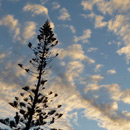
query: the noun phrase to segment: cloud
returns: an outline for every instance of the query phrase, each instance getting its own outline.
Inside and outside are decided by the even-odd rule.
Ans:
[[[53,9],[57,9],[60,8],[60,4],[56,2],[53,2],[52,5],[53,5]]]
[[[36,29],[36,23],[31,21],[30,22],[26,22],[24,27],[22,37],[23,39],[20,40],[23,40],[23,43],[26,43],[27,40],[29,40],[29,39],[33,38],[36,33],[35,30]],[[23,40],[24,39],[24,40]]]
[[[2,63],[6,57],[7,55],[5,53],[1,53],[3,54],[0,54],[0,63]]]
[[[90,17],[91,18],[95,18],[95,26],[96,28],[103,27],[107,26],[108,27],[108,31],[114,32],[117,36],[120,41],[121,42],[117,42],[118,47],[121,43],[125,45],[116,52],[120,55],[123,55],[123,53],[126,57],[127,63],[129,63],[130,57],[129,51],[130,35],[130,22],[129,24],[130,19],[129,15],[130,7],[130,1],[128,0],[125,1],[125,2],[122,0],[113,0],[109,1],[105,0],[92,0],[94,1],[88,0],[84,0],[81,2],[81,6],[82,4],[84,10],[90,10],[90,14],[86,15],[82,15],[86,18]],[[96,6],[99,12],[100,11],[103,15],[104,13],[104,16],[99,15],[99,16],[95,14],[94,10],[93,9],[94,6]],[[104,22],[102,21],[107,15],[110,16],[110,19]]]
[[[92,75],[91,78],[92,81],[96,83],[101,81],[105,78],[103,76],[99,75]]]
[[[64,67],[65,67],[65,71],[63,72],[64,69],[62,65],[62,72],[63,73],[59,72],[60,67],[58,65],[58,71],[54,69],[59,74],[57,77],[55,72],[54,76],[51,81],[47,83],[47,89],[52,91],[58,93],[58,97],[54,102],[55,106],[57,104],[62,104],[61,112],[63,112],[63,118],[60,119],[62,120],[57,121],[55,125],[60,128],[64,128],[64,130],[74,130],[70,124],[70,122],[75,121],[75,118],[72,116],[75,115],[75,111],[80,110],[84,113],[84,117],[85,117],[92,120],[92,119],[97,121],[99,126],[108,129],[113,130],[121,128],[121,130],[125,130],[130,127],[130,125],[128,126],[130,119],[129,120],[129,115],[130,113],[128,112],[119,111],[118,101],[127,102],[128,104],[129,91],[121,91],[119,84],[101,85],[96,84],[104,78],[100,75],[93,75],[89,77],[92,79],[92,83],[86,85],[85,91],[84,95],[79,93],[79,91],[77,91],[75,79],[77,81],[84,71],[84,65],[80,62],[82,61],[76,61],[79,59],[73,59],[73,62],[72,60],[67,63]],[[6,83],[0,80],[1,85],[5,87],[1,87],[1,96],[7,98],[8,97],[4,95],[9,95],[8,98],[13,99],[14,95],[16,95],[19,93],[16,93],[18,88],[20,88],[20,84],[18,78],[17,79],[15,78],[20,76],[20,72],[18,73],[16,69],[12,69],[14,65],[10,62],[6,68],[5,73],[2,73],[4,77],[2,78],[7,79],[8,77],[12,78],[14,78],[7,82]],[[8,112],[7,114],[5,109],[3,109],[5,114],[6,114],[5,117],[14,112],[6,111]],[[72,45],[67,48],[75,48],[76,46],[82,50],[82,46],[81,48],[74,44],[74,46]],[[22,82],[23,85],[26,82]],[[0,113],[3,113],[2,109]],[[18,84],[13,84],[13,83],[17,83]],[[6,100],[8,103],[7,99],[4,100]]]
[[[74,115],[74,111],[72,110],[81,110],[82,108],[85,117],[92,120],[92,119],[97,121],[99,126],[106,129],[113,130],[117,129],[126,130],[130,128],[130,113],[126,111],[120,111],[118,104],[119,101],[122,101],[124,103],[129,103],[129,90],[122,91],[119,85],[117,84],[100,85],[96,84],[99,83],[96,81],[100,81],[104,78],[100,75],[93,75],[89,78],[93,79],[93,83],[90,83],[85,87],[84,92],[85,92],[83,96],[80,95],[78,91],[76,91],[76,87],[74,83],[75,75],[72,74],[75,74],[70,72],[76,72],[77,74],[82,73],[83,70],[79,71],[75,71],[81,68],[80,62],[69,62],[71,63],[67,65],[67,70],[64,76],[59,75],[59,78],[56,79],[51,86],[51,88],[54,88],[54,91],[58,92],[61,104],[65,104],[63,109],[65,118],[69,121],[72,116]]]
[[[122,0],[117,0],[119,1],[115,0],[108,1],[104,0],[95,0],[91,1],[91,0],[86,1],[88,0],[84,0],[81,2],[81,6],[82,5],[84,10],[88,10],[92,11],[94,6],[97,6],[98,10],[102,12],[104,14],[109,13],[107,14],[111,14],[115,12],[116,11],[121,12],[125,12],[129,10],[130,10],[130,6],[128,5],[130,5],[130,1],[128,0],[125,1],[125,2]]]
[[[68,28],[73,32],[71,33],[76,33],[76,30],[74,26],[72,25],[62,25],[66,28]]]
[[[59,75],[57,77],[55,76],[50,84],[48,84],[47,88],[52,91],[58,93],[58,98],[54,103],[62,104],[63,106],[61,112],[65,113],[64,114],[62,119],[60,120],[63,121],[65,119],[68,123],[63,122],[63,124],[62,128],[64,128],[66,130],[73,130],[73,129],[70,122],[74,121],[75,123],[75,118],[72,117],[76,114],[75,113],[73,110],[77,110],[82,108],[81,100],[80,99],[80,95],[78,91],[76,89],[75,83],[75,79],[80,77],[80,75],[82,72],[84,68],[83,64],[79,61],[73,60],[75,61],[70,61],[64,66],[58,66],[58,67],[56,70],[54,67],[55,74]],[[61,128],[60,125],[56,124],[59,128]],[[58,64],[61,62],[57,62]],[[58,72],[57,70],[58,68]],[[61,124],[60,122],[59,124]],[[55,87],[56,86],[58,87]]]
[[[78,37],[76,36],[74,37],[74,41],[77,42],[82,41],[83,43],[87,43],[89,38],[91,37],[91,30],[90,29],[86,29],[85,31],[84,29],[83,35]]]
[[[53,22],[51,20],[50,22],[50,26],[54,31],[55,26]]]
[[[120,55],[125,54],[123,55],[127,55],[126,56],[127,63],[129,63],[130,57],[130,52],[129,54],[130,50],[130,45],[125,45],[127,46],[123,47],[116,52]]]
[[[61,20],[70,20],[70,15],[67,10],[66,8],[62,8],[60,11],[60,15],[58,19]]]
[[[7,56],[3,53],[4,54],[0,54],[0,59],[2,59],[6,57]]]
[[[96,62],[95,61],[95,60],[92,59],[85,55],[83,49],[82,51],[82,46],[79,44],[74,44],[70,46],[69,45],[66,49],[60,48],[54,48],[53,51],[54,53],[58,52],[59,53],[59,57],[57,58],[63,59],[68,56],[73,60],[81,60],[82,62],[82,60],[86,61],[86,62],[91,64]]]
[[[80,15],[86,19],[87,18],[91,18],[91,19],[95,17],[95,14],[93,12],[89,14],[82,14]]]
[[[130,68],[128,68],[128,71],[130,71]]]
[[[60,103],[63,104],[64,107],[63,107],[62,111],[64,111],[64,118],[69,121],[71,120],[72,121],[73,120],[72,117],[74,114],[74,110],[81,110],[82,108],[85,117],[92,120],[92,119],[98,121],[98,125],[101,127],[112,130],[118,129],[125,130],[128,128],[130,128],[130,124],[128,127],[128,122],[130,121],[129,117],[130,113],[117,110],[119,109],[119,107],[117,101],[119,101],[121,96],[120,91],[121,93],[120,86],[116,84],[105,85],[91,84],[89,84],[85,89],[85,95],[82,97],[75,88],[77,86],[74,86],[73,82],[69,82],[67,83],[69,77],[64,75],[64,78],[60,76],[60,77],[56,79],[56,81],[51,84],[51,90],[53,87],[54,91],[58,92],[60,100]],[[66,82],[62,81],[65,80]],[[68,86],[69,84],[69,88]],[[62,92],[61,90],[62,88]]]
[[[112,0],[111,4],[112,8],[114,7],[120,11],[118,12],[122,12],[130,10],[130,1],[128,0],[124,0],[126,1],[121,0],[115,1],[117,0]],[[112,5],[113,5],[113,6],[112,7]]]
[[[120,55],[124,54],[126,57],[127,62],[128,64],[130,59],[130,55],[129,53],[130,47],[129,42],[130,44],[130,39],[129,34],[130,36],[130,29],[129,31],[130,25],[129,21],[130,19],[128,16],[124,15],[116,15],[116,17],[114,19],[110,20],[108,24],[108,28],[109,30],[114,32],[117,36],[121,38],[125,45],[125,46],[121,48],[116,52]]]
[[[23,73],[22,71],[17,69],[17,65],[16,67],[13,63],[9,62],[7,64],[4,64],[4,68],[3,66],[0,76],[0,83],[2,87],[0,89],[1,93],[0,94],[1,101],[0,103],[1,103],[5,103],[3,105],[1,104],[0,110],[1,109],[2,109],[1,112],[2,110],[2,115],[0,114],[1,117],[5,117],[9,116],[8,117],[13,115],[15,111],[14,108],[13,108],[10,106],[8,106],[8,102],[12,101],[15,98],[13,97],[19,94],[19,90],[24,84],[25,86],[26,80],[24,80],[20,78]],[[4,108],[5,104],[7,107]],[[10,108],[11,109],[6,109],[6,108]],[[5,60],[7,60],[6,58]],[[5,61],[3,62],[5,63]],[[18,74],[19,72],[19,76]]]
[[[129,10],[130,10],[130,1],[128,0],[125,1],[121,0],[115,1],[117,0],[111,0],[113,1],[105,2],[104,1],[105,5],[105,6],[108,13],[111,14],[116,11],[121,12],[119,13],[124,12],[125,12]],[[99,4],[99,8],[103,7],[103,4],[101,7]],[[101,11],[104,11],[106,9],[103,10]]]
[[[21,75],[25,76],[25,71],[22,70],[18,68],[17,64],[15,66],[13,62],[17,63],[15,62],[17,61],[15,61],[17,58],[15,57],[14,61],[9,61],[7,62],[9,63],[5,62],[7,59],[6,57],[4,60],[5,64],[4,65],[4,66],[1,72],[1,76],[0,80],[4,83],[4,81],[7,85],[8,83],[10,87],[12,84],[16,86],[19,86],[25,84],[19,79],[18,81],[19,76]],[[10,77],[8,80],[8,75]],[[16,60],[18,61],[20,60]]]
[[[98,90],[99,88],[100,87],[96,84],[88,84],[85,88],[84,90],[85,92],[86,93],[91,90],[92,91]]]
[[[106,26],[107,24],[107,22],[105,22],[101,21],[105,18],[103,16],[97,15],[95,18],[95,27],[97,28],[101,28]]]
[[[85,15],[87,14],[83,14],[81,15],[85,18],[90,18],[88,19],[92,18],[90,19],[95,19],[95,28],[102,28],[106,26],[107,26],[107,22],[105,22],[103,21],[104,17],[105,16],[99,15],[94,14],[96,13],[90,12],[92,13]]]
[[[92,10],[93,8],[93,2],[83,0],[81,3],[81,5],[82,5],[84,10]]]
[[[125,103],[130,104],[130,89],[126,89],[125,91],[121,92],[121,100]]]
[[[16,39],[20,33],[20,29],[18,20],[13,17],[15,16],[11,15],[7,15],[3,17],[0,21],[0,26],[5,26],[9,27],[11,34],[13,31],[14,35],[14,39]]]
[[[108,13],[111,14],[112,14],[112,8],[110,8],[110,5],[111,1],[102,0],[98,0],[101,1],[96,3],[96,1],[93,5],[93,7],[95,3],[99,11],[103,13],[104,14]]]
[[[1,92],[0,97],[8,103],[8,101],[9,101],[13,100],[15,93],[17,96],[18,92],[15,92],[17,87],[17,85],[15,84],[10,84],[10,85],[7,83],[2,82],[0,78],[0,84],[3,86],[0,90]],[[8,96],[7,97],[7,95],[8,95]]]
[[[76,59],[83,60],[85,59],[84,51],[82,50],[82,46],[80,44],[74,44],[68,47],[68,52],[67,53],[72,57],[72,59],[75,59],[76,60]],[[69,53],[68,52],[69,52]],[[77,53],[78,52],[78,53]]]
[[[73,25],[71,25],[69,26],[71,31],[73,32],[71,33],[76,33],[76,30]]]
[[[117,42],[113,40],[111,41],[110,42],[109,40],[108,45],[116,44],[119,48],[121,46],[121,42],[119,42],[121,41]]]
[[[8,15],[4,17],[0,20],[0,24],[1,26],[5,26],[9,27],[10,31],[10,33],[11,33],[15,34],[13,36],[14,40],[17,40],[21,42],[22,43],[26,43],[26,41],[32,38],[34,37],[32,36],[34,36],[36,32],[35,31],[36,27],[36,23],[32,21],[27,22],[26,21],[24,26],[20,25],[17,19],[16,18],[15,20],[13,15]],[[54,27],[54,26],[51,22],[52,27]]]
[[[73,62],[69,62],[67,68],[66,76],[68,79],[68,81],[73,81],[75,77],[79,77],[80,75],[79,74],[83,71],[84,65],[79,61],[71,61]]]
[[[0,113],[1,117],[5,118],[10,116],[12,117],[15,111],[12,107],[5,107],[6,106],[8,106],[8,101],[10,101],[14,99],[14,96],[19,95],[19,92],[21,92],[20,88],[24,86],[26,83],[22,78],[22,81],[20,78],[22,73],[23,76],[26,73],[23,73],[16,69],[16,67],[14,67],[14,64],[10,62],[11,63],[8,63],[3,71],[1,71],[1,75],[2,75],[0,79],[0,83],[3,87],[0,88],[1,93],[0,96],[2,100],[0,103],[1,105],[0,109],[2,114],[1,115]],[[58,97],[62,99],[57,99],[54,104],[61,104],[63,101],[63,105],[68,105],[65,103],[71,104],[71,100],[72,101],[77,97],[73,95],[69,96],[69,98],[65,95],[63,95],[68,91],[67,88],[64,94],[64,90],[60,92],[59,88],[64,86],[60,86],[62,83],[65,87],[66,87],[60,80],[56,79],[58,82],[59,80],[58,84],[51,81],[52,85],[51,87],[56,84],[59,86],[57,87],[55,89],[55,86],[54,87],[54,92],[58,93],[59,96]],[[72,107],[74,106],[66,106],[65,109],[67,111],[62,111],[64,115],[62,119],[57,121],[56,122],[55,126],[56,126],[59,128],[64,128],[64,130],[74,130],[70,124],[70,120],[74,117],[69,117],[69,115],[72,115],[67,113],[70,112]],[[77,61],[78,62],[74,61],[76,62],[70,62],[67,66],[67,72],[64,76],[68,77],[68,79],[72,78],[72,83],[74,77],[79,76],[78,73],[80,73],[82,70],[82,65],[81,63]],[[64,99],[66,99],[66,102],[64,102]],[[75,73],[73,72],[75,69]],[[8,75],[10,78],[8,79]],[[72,92],[74,91],[70,89]],[[20,59],[19,61],[16,62],[20,62]],[[6,108],[9,108],[9,110],[7,109]],[[61,80],[63,80],[62,77]],[[6,81],[7,79],[9,80],[7,81]],[[53,90],[51,88],[49,89]],[[64,109],[64,108],[65,107],[61,108]],[[21,80],[21,82],[19,81]],[[61,84],[59,84],[60,82]],[[60,94],[61,92],[61,96]],[[69,92],[68,94],[70,94]],[[4,110],[4,106],[5,108]],[[71,73],[72,72],[74,73]],[[30,80],[29,81],[30,83]],[[71,86],[71,83],[70,84]],[[73,113],[72,114],[73,116]]]
[[[116,70],[112,69],[113,70],[108,70],[107,73],[110,74],[116,74]]]
[[[87,63],[91,64],[95,63],[95,60],[87,56],[86,55],[86,59]]]
[[[40,0],[41,4],[43,5],[47,3],[49,1],[47,0]]]
[[[61,128],[65,130],[74,130],[68,120],[67,122],[65,118],[64,120],[62,116],[62,120],[58,121],[58,120],[54,123],[53,127],[56,128],[58,127],[60,129]],[[52,125],[51,124],[51,126],[52,126]]]
[[[36,4],[26,4],[28,5],[24,6],[23,10],[25,11],[29,11],[33,13],[33,17],[35,15],[44,14],[48,16],[48,9],[42,5]]]
[[[105,87],[108,91],[109,90],[110,95],[112,100],[117,101],[119,101],[121,96],[121,89],[119,85],[117,84],[111,84],[107,85],[101,85],[101,87]]]
[[[92,84],[88,84],[85,89],[84,101],[84,106],[86,106],[85,115],[87,118],[92,119],[98,121],[98,125],[103,128],[110,130],[120,129],[121,130],[126,130],[130,128],[130,122],[129,124],[130,118],[130,113],[126,111],[120,111],[118,104],[118,101],[122,100],[125,103],[123,100],[122,96],[125,96],[126,92],[126,91],[121,91],[120,86],[117,84],[102,85]],[[129,91],[127,91],[127,93],[128,95]]]
[[[59,54],[59,58],[62,59],[67,56],[70,56],[72,59],[77,60],[84,60],[85,58],[84,51],[82,50],[82,46],[79,44],[74,44],[70,46],[69,45],[67,49],[62,49],[56,48],[52,51],[60,53]]]
[[[99,71],[101,67],[105,66],[101,64],[97,64],[95,68],[95,72]]]
[[[94,48],[90,47],[92,48],[88,48],[87,52],[94,52],[99,48]]]
[[[109,21],[109,23],[108,23],[108,29],[115,32],[115,33],[117,33],[117,31],[121,31],[122,26],[123,28],[124,22],[126,23],[126,20],[124,15],[116,15],[116,17],[112,20]],[[125,31],[124,29],[122,31],[124,30]],[[120,32],[121,33],[121,32]],[[123,32],[122,32],[123,33]]]

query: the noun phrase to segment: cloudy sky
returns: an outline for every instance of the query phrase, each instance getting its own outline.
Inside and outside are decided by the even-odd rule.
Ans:
[[[130,0],[0,0],[0,112],[1,110],[0,116],[3,117],[12,116],[14,111],[8,104],[8,101],[13,100],[14,96],[18,94],[23,86],[30,84],[35,80],[27,76],[25,72],[20,69],[17,65],[19,63],[25,63],[25,65],[29,66],[28,59],[32,57],[32,52],[28,49],[27,45],[29,41],[33,43],[37,42],[36,38],[40,27],[48,18],[51,22],[51,25],[59,41],[59,45],[54,48],[53,52],[59,53],[59,57],[52,62],[53,66],[50,71],[51,76],[47,76],[50,80],[47,85],[48,89],[55,91],[59,94],[59,99],[56,100],[60,103],[63,104],[62,111],[64,115],[62,119],[55,125],[64,130],[130,130],[130,60]]]

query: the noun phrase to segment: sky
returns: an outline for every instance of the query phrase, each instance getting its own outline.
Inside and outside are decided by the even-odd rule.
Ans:
[[[130,130],[130,60],[130,0],[0,0],[0,112],[0,117],[4,118],[8,116],[13,116],[15,110],[8,105],[8,101],[13,101],[14,97],[21,92],[21,88],[26,85],[32,85],[35,80],[31,77],[27,76],[26,73],[17,66],[18,63],[23,63],[27,66],[29,66],[28,60],[32,58],[32,53],[27,46],[28,42],[37,43],[37,37],[39,28],[44,24],[48,18],[59,43],[53,50],[53,54],[59,52],[59,56],[51,63],[52,67],[49,72],[48,78],[47,89],[58,93],[59,95],[57,102],[63,105],[61,109],[64,115],[55,125],[64,130]]]

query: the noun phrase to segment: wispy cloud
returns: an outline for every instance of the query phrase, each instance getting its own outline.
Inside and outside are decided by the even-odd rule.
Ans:
[[[125,2],[122,0],[117,0],[119,1],[113,0],[109,1],[103,0],[95,0],[91,1],[91,0],[86,1],[88,0],[84,0],[81,2],[81,6],[82,5],[84,10],[91,10],[91,11],[93,10],[93,6],[94,6],[96,5],[98,9],[99,10],[104,14],[108,13],[111,14],[116,11],[120,12],[124,12],[130,10],[130,6],[128,5],[130,5],[130,1],[128,0],[125,1]]]
[[[97,3],[97,5],[98,9],[102,11],[103,13],[107,13],[111,14],[115,12],[116,11],[120,12],[119,13],[128,11],[129,9],[130,11],[130,7],[129,4],[130,6],[130,1],[128,0],[125,1],[121,0],[115,1],[117,0],[114,0],[110,1],[103,1],[99,3]],[[104,8],[103,6],[104,3]],[[106,7],[106,11],[105,9]]]
[[[92,48],[88,48],[87,52],[91,53],[89,52],[96,52],[94,51],[98,50],[98,48],[94,48],[90,47]]]
[[[81,45],[79,44],[74,44],[70,46],[69,46],[65,49],[56,48],[53,50],[55,54],[57,51],[59,54],[59,58],[62,59],[68,56],[73,60],[81,60],[82,62],[82,60],[86,61],[86,62],[91,64],[96,62],[94,61],[96,60],[89,58],[91,57],[89,57],[85,55]]]
[[[59,54],[59,58],[63,59],[64,57],[69,56],[73,59],[76,60],[84,60],[85,58],[84,51],[82,50],[82,46],[79,44],[74,44],[72,45],[67,47],[67,49],[63,49],[55,48],[53,51],[57,52],[58,51],[60,55]]]
[[[130,57],[130,52],[129,54],[130,50],[130,45],[125,45],[127,46],[123,47],[119,50],[116,52],[120,55],[125,54],[126,56],[127,63],[129,63]]]
[[[76,87],[74,83],[74,79],[81,73],[84,72],[82,71],[84,70],[79,68],[83,68],[80,62],[70,62],[70,64],[67,64],[67,68],[66,72],[61,76],[60,74],[59,76],[56,80],[51,86],[51,88],[54,88],[54,91],[59,92],[60,100],[61,103],[64,104],[65,117],[68,121],[70,119],[71,115],[72,114],[73,116],[73,109],[74,110],[76,110],[83,109],[84,115],[85,117],[98,121],[98,125],[101,127],[112,130],[118,129],[125,130],[130,128],[130,125],[128,125],[130,120],[129,115],[130,113],[126,111],[119,111],[118,105],[118,101],[122,101],[124,103],[130,103],[128,99],[129,99],[129,90],[122,91],[119,85],[118,84],[98,85],[98,81],[99,82],[105,78],[100,75],[94,75],[90,76],[92,83],[87,85],[86,86],[84,90],[85,94],[84,92],[83,98],[79,93],[75,88],[77,88]],[[60,92],[61,89],[65,91]],[[71,113],[70,115],[70,110],[72,113]],[[54,87],[57,86],[57,88]]]
[[[99,85],[96,83],[100,81],[104,78],[100,75],[95,75],[91,76],[92,81],[93,79],[93,84],[88,84],[85,89],[84,92],[85,92],[83,97],[81,96],[77,90],[74,82],[75,78],[80,76],[80,75],[83,71],[84,68],[80,61],[72,61],[67,64],[66,68],[66,72],[61,74],[57,77],[55,77],[53,81],[48,84],[48,89],[49,89],[59,94],[57,101],[56,99],[56,103],[61,104],[63,105],[62,110],[63,112],[64,110],[64,115],[62,119],[59,124],[54,124],[56,125],[60,128],[61,124],[65,130],[73,130],[72,126],[70,124],[70,119],[72,122],[74,113],[73,109],[74,110],[83,110],[84,114],[85,117],[98,121],[99,125],[104,128],[108,129],[113,130],[120,128],[121,130],[125,130],[130,128],[129,121],[130,121],[129,116],[129,112],[125,112],[121,111],[118,110],[118,101],[122,101],[125,103],[129,103],[129,90],[121,91],[120,86],[117,84],[103,85]],[[12,90],[8,91],[4,90],[2,90],[3,94],[5,94],[5,92],[9,92],[11,91],[13,98],[13,95]],[[7,88],[5,84],[5,88]],[[59,73],[59,71],[56,72]],[[62,122],[62,120],[63,121],[63,125]],[[15,85],[14,88],[16,87]],[[67,120],[68,122],[65,121]]]
[[[32,38],[33,38],[36,33],[35,31],[36,27],[36,23],[31,21],[30,22],[26,22],[23,30],[22,38],[24,39],[23,42],[24,43],[26,43],[26,41]],[[22,39],[21,38],[21,40],[22,40]]]
[[[52,5],[53,5],[53,9],[59,9],[60,8],[60,4],[56,2],[53,2]]]
[[[127,89],[121,92],[121,100],[125,103],[130,104],[130,99],[129,101],[130,97],[130,89]]]
[[[55,26],[53,22],[51,20],[50,22],[50,26],[54,31]]]
[[[4,59],[6,56],[6,55],[7,54],[4,53],[0,54],[0,63],[2,63]]]
[[[92,31],[89,29],[83,30],[85,31],[78,36],[76,31],[75,26],[71,24],[72,25],[66,25],[64,26],[72,31],[76,36],[74,38],[75,44],[62,44],[65,48],[54,48],[53,52],[59,53],[58,62],[56,60],[56,65],[59,65],[53,69],[55,65],[55,60],[51,71],[55,71],[54,75],[52,74],[51,80],[47,83],[47,88],[55,92],[59,95],[55,102],[55,103],[59,104],[63,104],[62,110],[64,115],[62,119],[54,125],[65,130],[74,130],[71,125],[71,122],[77,120],[77,113],[75,113],[75,110],[80,110],[84,112],[84,116],[88,119],[92,119],[97,121],[99,126],[108,130],[130,130],[130,112],[126,111],[122,111],[119,104],[130,104],[130,90],[128,89],[122,90],[118,84],[111,84],[99,85],[103,79],[106,79],[102,75],[98,74],[103,66],[103,64],[99,64],[95,63],[95,60],[86,55],[86,51],[90,54],[89,52],[95,52],[98,48],[91,47],[86,50],[83,45],[78,43],[87,43],[91,37]],[[87,18],[92,18],[95,28],[96,29],[105,27],[109,27],[107,31],[112,32],[117,35],[120,41],[121,47],[117,52],[120,56],[121,55],[125,54],[128,62],[130,59],[130,44],[129,46],[130,40],[130,30],[129,32],[130,26],[129,22],[130,20],[129,16],[126,12],[130,10],[130,0],[110,0],[112,1],[104,0],[82,0],[81,4],[82,4],[84,10],[89,10],[84,17]],[[25,72],[17,68],[15,68],[13,62],[18,60],[18,58],[13,57],[13,61],[7,63],[8,59],[12,57],[12,55],[8,56],[7,53],[0,53],[0,64],[2,60],[3,67],[0,68],[1,72],[0,81],[1,86],[0,90],[2,99],[5,101],[13,99],[14,95],[16,95],[19,90],[24,84],[23,77],[26,75]],[[33,38],[36,33],[36,23],[33,21],[23,21],[19,25],[20,19],[19,21],[12,15],[7,15],[0,19],[0,26],[7,26],[10,32],[14,34],[14,38],[22,42],[26,43],[28,40]],[[26,4],[22,10],[26,12],[31,12],[32,16],[44,14],[48,16],[48,10],[43,4],[49,0],[40,0],[43,5],[35,4]],[[55,12],[60,10],[59,20],[71,20],[71,17],[67,9],[61,8],[59,3],[54,2],[49,5],[47,2],[47,6],[52,7]],[[8,107],[6,103],[5,104],[1,103],[2,110],[1,115],[7,116],[14,112],[12,109],[12,111],[4,110]],[[84,73],[87,71],[91,71],[85,63],[94,63],[93,73],[97,73],[92,75],[88,74],[88,78]],[[107,70],[107,74],[111,75],[117,73],[115,69]],[[82,82],[81,79],[83,76],[85,83],[85,87],[78,85]],[[29,82],[34,81],[34,78],[30,78]],[[54,30],[54,25],[51,21],[51,26]],[[96,7],[97,12],[94,12]],[[116,14],[119,12],[121,14]],[[100,15],[95,14],[99,13]],[[127,69],[130,71],[130,68]],[[80,89],[80,91],[77,90]]]
[[[28,5],[24,6],[23,10],[25,11],[29,11],[33,13],[32,15],[35,16],[35,15],[44,14],[48,16],[48,9],[42,5],[36,4],[26,4]]]
[[[95,17],[95,27],[97,28],[101,28],[106,26],[107,24],[107,22],[103,22],[104,17],[99,15],[98,15],[96,16]]]
[[[33,38],[34,34],[35,36],[36,23],[32,21],[26,22],[25,21],[25,25],[20,25],[18,20],[13,17],[15,16],[11,15],[7,15],[3,17],[0,21],[0,26],[7,26],[9,28],[9,32],[13,35],[13,39],[16,40],[20,41],[22,43],[26,43],[26,41],[32,38]],[[52,25],[53,27],[53,24]]]
[[[110,69],[112,70],[108,70],[107,73],[110,74],[116,74],[116,70],[114,69]]]
[[[14,39],[16,39],[17,38],[18,40],[18,35],[20,34],[20,30],[19,23],[17,19],[15,19],[13,15],[7,15],[3,17],[0,21],[0,26],[5,26],[9,27],[11,33],[14,33]]]
[[[79,42],[80,41],[84,43],[87,43],[89,38],[91,37],[91,33],[92,33],[90,29],[86,29],[86,31],[85,29],[82,36],[75,36],[74,39],[75,42]]]
[[[82,108],[81,99],[80,101],[80,95],[78,91],[76,90],[75,81],[76,78],[80,77],[80,75],[82,72],[84,68],[84,65],[80,62],[82,61],[77,61],[75,58],[72,62],[72,60],[68,61],[65,66],[60,66],[60,62],[57,62],[58,66],[52,70],[56,72],[53,72],[58,75],[57,77],[53,78],[53,81],[48,84],[48,88],[51,90],[52,90],[57,93],[58,93],[59,96],[57,101],[55,102],[63,105],[62,110],[64,113],[64,115],[61,121],[64,119],[69,122],[67,124],[64,122],[62,127],[66,130],[73,130],[72,125],[71,127],[70,122],[75,121],[75,119],[73,119],[73,116],[75,112],[72,110],[80,109]],[[61,123],[58,125],[56,126],[61,126]],[[57,70],[58,68],[58,72]],[[77,98],[78,96],[79,98]],[[56,86],[58,87],[55,87]]]
[[[95,20],[95,28],[102,28],[106,26],[107,26],[107,22],[106,21],[102,21],[104,20],[104,16],[100,15],[96,15],[96,14],[92,12],[89,14],[81,14],[81,16],[83,16],[85,18],[90,18]]]
[[[79,77],[80,75],[79,74],[83,71],[84,65],[79,61],[73,61],[69,62],[69,63],[67,67],[67,70],[66,75],[68,79],[68,81],[73,82],[75,77]]]
[[[62,8],[60,11],[60,16],[57,18],[60,20],[70,20],[70,18],[71,20],[70,15],[68,11],[66,8]]]
[[[127,101],[128,98],[124,99],[123,98],[122,96],[128,93],[128,91],[121,91],[120,86],[117,84],[101,85],[93,84],[89,84],[85,89],[86,94],[84,96],[84,100],[85,98],[84,104],[86,105],[85,116],[91,119],[97,120],[99,122],[99,126],[105,128],[105,129],[114,130],[116,129],[125,130],[130,128],[130,122],[129,124],[130,118],[130,113],[126,111],[119,111],[118,105],[118,101],[122,100],[125,104],[125,100],[127,103],[128,99]],[[105,98],[102,98],[103,97]]]
[[[97,72],[101,70],[99,69],[105,65],[103,65],[101,64],[97,64],[95,68],[95,72]]]
[[[122,43],[124,43],[124,47],[121,48],[116,52],[120,55],[124,54],[126,57],[127,63],[129,63],[130,57],[129,51],[130,49],[129,45],[130,39],[129,34],[130,36],[130,29],[129,31],[130,25],[129,21],[130,21],[129,15],[130,7],[130,1],[128,0],[125,1],[125,2],[122,0],[117,0],[119,1],[113,0],[109,1],[103,0],[92,0],[94,1],[87,0],[89,1],[84,0],[81,2],[81,6],[82,5],[84,10],[90,10],[90,14],[86,15],[83,15],[83,17],[88,18],[88,17],[95,18],[95,27],[103,27],[107,26],[109,31],[111,31],[115,33],[118,37],[118,38],[122,40]],[[96,16],[93,9],[94,6],[98,7],[97,8],[104,16]],[[106,14],[110,16],[110,19],[104,22],[102,21],[105,16]],[[118,41],[117,45],[119,43]],[[114,14],[114,18],[113,16]]]
[[[103,76],[99,75],[92,75],[91,78],[92,81],[96,83],[101,81],[105,78]]]
[[[4,54],[0,54],[0,59],[2,59],[6,57],[7,56],[3,53]]]
[[[128,68],[128,71],[130,71],[130,68]]]
[[[91,1],[87,1],[83,0],[81,3],[81,5],[82,5],[84,10],[92,10],[93,8],[93,2]]]
[[[71,33],[76,33],[76,30],[74,26],[72,25],[62,25],[66,28],[68,28],[73,32]]]
[[[130,36],[129,38],[130,32],[129,27],[130,29],[129,19],[130,21],[129,17],[122,15],[117,15],[115,18],[115,19],[109,21],[108,28],[108,29],[112,31],[119,36],[123,38],[121,39],[125,42],[125,46],[118,50],[117,53],[120,55],[125,54],[126,56],[127,61],[128,63],[130,59],[130,55],[129,53],[130,47],[128,43],[130,42]]]
[[[4,17],[0,20],[0,25],[8,26],[9,27],[11,31],[16,29],[18,25],[18,20],[13,18],[15,17],[12,15],[8,15]]]
[[[95,60],[87,56],[86,55],[86,59],[87,63],[91,64],[95,63]]]

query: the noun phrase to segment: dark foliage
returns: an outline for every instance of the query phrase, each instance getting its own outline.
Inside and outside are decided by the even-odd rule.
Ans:
[[[46,71],[49,67],[48,65],[58,54],[55,55],[55,56],[51,54],[51,48],[55,46],[58,42],[54,35],[49,23],[49,21],[45,21],[47,22],[39,29],[40,33],[37,37],[38,41],[37,47],[33,47],[32,43],[29,42],[28,46],[33,52],[35,56],[35,57],[30,60],[30,64],[31,63],[33,67],[33,72],[29,69],[24,67],[22,64],[17,64],[29,74],[35,77],[36,77],[37,81],[35,85],[36,86],[26,86],[22,88],[24,92],[20,93],[19,97],[15,97],[14,101],[8,104],[17,109],[16,115],[15,115],[13,120],[12,120],[8,118],[4,119],[0,119],[0,122],[8,126],[13,130],[30,130],[28,129],[32,128],[35,130],[60,130],[62,129],[51,128],[51,124],[52,124],[64,114],[58,113],[58,109],[63,105],[53,106],[51,106],[51,102],[59,95],[51,91],[46,94],[43,94],[42,92],[47,81],[45,78]]]

